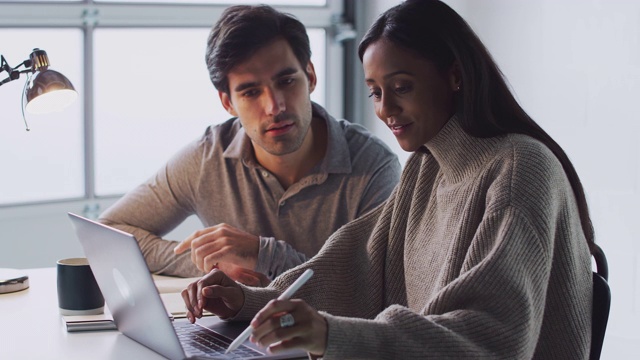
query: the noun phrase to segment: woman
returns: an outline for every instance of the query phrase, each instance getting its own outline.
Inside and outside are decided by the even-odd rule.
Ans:
[[[192,321],[206,308],[224,318],[253,319],[253,341],[269,347],[274,352],[297,346],[325,359],[364,358],[587,358],[590,342],[592,284],[589,248],[594,239],[584,193],[576,172],[562,149],[518,105],[488,52],[464,20],[443,2],[430,0],[409,0],[385,12],[372,26],[360,44],[359,53],[377,116],[387,124],[404,150],[414,152],[406,164],[400,183],[384,205],[338,230],[315,258],[277,278],[266,290],[238,286],[217,270],[182,292]],[[315,275],[295,296],[301,300],[272,301],[307,268],[313,268]],[[293,315],[294,326],[280,319],[284,314]]]

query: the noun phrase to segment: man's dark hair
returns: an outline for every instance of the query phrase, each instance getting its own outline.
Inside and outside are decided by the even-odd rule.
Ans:
[[[308,35],[303,24],[290,14],[282,13],[267,5],[250,6],[246,5],[239,5],[227,8],[212,29],[208,38],[205,58],[211,80],[216,89],[229,94],[228,73],[236,65],[246,60],[262,47],[279,38],[286,40],[300,64],[305,71],[311,55]]]

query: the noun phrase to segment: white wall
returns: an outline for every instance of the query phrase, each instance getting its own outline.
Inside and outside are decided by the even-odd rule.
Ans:
[[[81,200],[56,203],[6,208],[0,208],[0,268],[13,268],[22,269],[48,267],[55,266],[57,260],[65,258],[84,256],[80,243],[77,239],[66,213],[71,212],[90,218],[95,219],[98,214],[114,203],[116,198],[90,201]],[[165,238],[173,240],[182,240],[195,231],[202,228],[202,224],[197,217],[191,216],[178,227],[168,234]]]
[[[612,305],[602,359],[621,359],[640,358],[640,247],[638,239],[640,172],[640,116],[637,111],[640,100],[640,0],[445,0],[469,22],[494,56],[526,111],[561,144],[571,158],[583,182],[591,209],[597,240],[609,259]],[[368,127],[376,131],[406,159],[388,130],[374,115],[368,105]],[[370,22],[382,11],[400,2],[396,0],[373,0],[370,5]]]

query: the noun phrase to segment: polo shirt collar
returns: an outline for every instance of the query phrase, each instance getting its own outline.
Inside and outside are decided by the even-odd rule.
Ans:
[[[314,102],[312,102],[312,116],[320,118],[324,120],[327,127],[327,151],[324,158],[319,166],[322,173],[350,173],[352,169],[350,153],[348,145],[344,135],[344,131],[338,122],[322,107]],[[251,141],[241,125],[238,117],[235,120],[238,130],[227,148],[223,154],[223,158],[232,158],[241,159],[244,165],[248,167],[262,167],[258,164],[253,151]]]

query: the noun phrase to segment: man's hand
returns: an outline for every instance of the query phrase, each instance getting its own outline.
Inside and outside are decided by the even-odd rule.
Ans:
[[[215,268],[219,268],[230,275],[235,272],[229,265],[233,264],[237,267],[248,269],[255,269],[257,263],[259,248],[259,237],[248,233],[229,225],[223,223],[208,228],[197,231],[191,235],[173,249],[176,254],[180,254],[191,248],[191,258],[195,265],[203,272],[208,272]]]
[[[195,322],[196,318],[201,318],[204,309],[222,318],[229,318],[235,316],[244,304],[244,294],[240,286],[223,272],[219,270],[215,269],[197,281],[190,284],[181,293],[187,309],[187,317],[191,323]]]
[[[231,278],[236,281],[249,286],[258,287],[266,287],[271,281],[267,276],[261,273],[230,264],[221,264],[225,267],[220,269]]]

